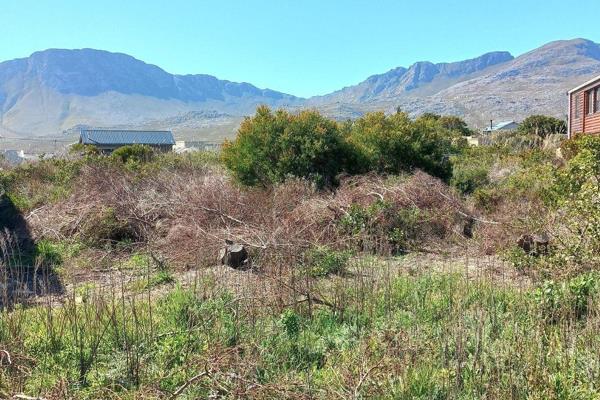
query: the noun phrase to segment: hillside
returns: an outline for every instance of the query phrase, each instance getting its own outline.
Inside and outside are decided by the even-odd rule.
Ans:
[[[375,75],[358,84],[327,95],[310,99],[308,103],[320,106],[330,115],[340,117],[350,117],[368,110],[383,109],[390,112],[399,107],[412,114],[432,112],[462,116],[472,124],[481,126],[491,120],[513,119],[518,120],[535,113],[546,114],[563,118],[566,110],[566,91],[600,72],[600,45],[584,39],[553,42],[514,58],[506,52],[490,53],[475,59],[447,64],[417,63],[408,68],[399,67],[381,75]]]
[[[1,131],[15,135],[27,136],[45,134],[54,134],[79,124],[106,126],[125,124],[136,124],[152,120],[170,118],[193,111],[221,111],[239,115],[252,112],[258,104],[267,104],[275,107],[288,105],[297,101],[296,97],[266,89],[259,89],[249,83],[237,83],[218,79],[209,75],[172,75],[156,66],[147,64],[128,55],[90,49],[74,50],[62,50],[52,49],[33,54],[29,57],[0,63],[0,111]],[[201,120],[203,115],[196,114]]]
[[[513,56],[507,52],[496,52],[486,54],[474,59],[451,63],[443,63],[435,64],[425,61],[416,63],[408,68],[400,67],[395,68],[385,73],[372,76],[355,86],[347,87],[341,90],[325,96],[313,98],[310,100],[326,104],[334,102],[351,103],[361,103],[373,101],[380,101],[386,99],[395,99],[408,93],[417,93],[421,94],[431,92],[433,87],[439,89],[451,86],[453,82],[464,80],[488,70],[493,66],[513,60]]]
[[[371,76],[362,82],[327,95],[304,99],[267,89],[260,89],[250,84],[224,81],[209,75],[173,75],[156,66],[147,64],[128,55],[90,49],[76,50],[50,50],[34,53],[30,57],[0,63],[0,134],[12,137],[28,137],[40,135],[56,135],[79,125],[104,126],[158,127],[173,129],[177,135],[200,135],[214,139],[231,136],[243,116],[252,114],[258,104],[295,109],[314,107],[337,119],[355,118],[367,111],[378,110],[393,112],[399,107],[413,115],[429,112],[459,115],[475,126],[484,126],[490,120],[521,119],[531,114],[540,113],[564,118],[566,106],[566,90],[600,73],[600,45],[589,40],[576,39],[550,43],[515,58],[508,52],[492,52],[473,59],[449,63],[418,62],[407,68],[397,67],[385,73]]]

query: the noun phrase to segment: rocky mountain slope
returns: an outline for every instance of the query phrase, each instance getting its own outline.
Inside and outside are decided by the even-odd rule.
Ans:
[[[580,83],[600,73],[600,45],[585,39],[552,42],[515,58],[504,52],[489,53],[475,59],[449,64],[434,64],[427,62],[419,62],[407,69],[400,67],[380,75],[375,75],[358,84],[327,95],[310,99],[309,103],[319,106],[329,114],[343,118],[356,116],[365,111],[379,109],[391,112],[398,107],[412,114],[427,112],[462,115],[473,125],[483,126],[491,119],[497,120],[510,119],[518,120],[534,113],[541,113],[561,117],[565,116],[567,104],[566,91]]]
[[[52,49],[33,54],[29,57],[0,63],[0,115],[1,129],[9,133],[22,135],[49,134],[80,124],[107,126],[121,124],[139,123],[151,120],[170,118],[193,111],[217,111],[240,115],[252,112],[258,104],[268,104],[275,107],[287,106],[300,101],[296,97],[266,89],[260,89],[248,83],[238,83],[221,80],[209,75],[172,75],[156,66],[147,64],[128,55],[90,49],[74,50],[60,50]]]
[[[209,75],[172,75],[156,66],[147,64],[128,55],[88,49],[78,50],[50,50],[34,53],[30,57],[0,63],[0,135],[17,136],[53,135],[80,125],[109,127],[113,126],[154,127],[168,128],[190,134],[199,130],[213,137],[232,135],[242,116],[251,114],[258,104],[297,109],[315,106],[328,115],[341,119],[356,117],[367,111],[378,110],[392,112],[399,107],[413,115],[428,112],[459,115],[475,126],[486,126],[489,120],[520,119],[536,112],[563,117],[566,111],[566,90],[600,73],[600,45],[590,40],[577,39],[550,43],[515,58],[509,52],[492,52],[473,59],[450,63],[418,62],[407,68],[399,67],[382,74],[374,75],[362,82],[327,95],[304,99],[243,83],[224,81]]]
[[[454,81],[466,79],[499,64],[513,60],[513,56],[507,52],[495,52],[486,54],[475,59],[452,63],[443,63],[435,64],[426,61],[418,62],[407,68],[399,67],[382,74],[372,76],[355,86],[347,87],[328,95],[311,99],[311,101],[327,104],[332,102],[359,103],[387,99],[394,99],[407,93],[417,91],[420,95],[424,92],[431,92],[433,87],[440,89],[450,86]]]

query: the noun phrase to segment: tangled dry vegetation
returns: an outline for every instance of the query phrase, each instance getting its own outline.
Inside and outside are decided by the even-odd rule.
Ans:
[[[311,247],[326,246],[336,250],[351,250],[383,255],[397,254],[403,251],[449,249],[448,243],[459,245],[464,242],[463,228],[474,216],[461,199],[441,181],[422,172],[389,179],[374,175],[345,178],[335,191],[318,192],[309,182],[293,178],[271,189],[247,189],[235,184],[217,167],[174,171],[164,170],[145,177],[120,168],[107,168],[102,165],[85,165],[74,183],[74,192],[63,201],[44,205],[30,212],[27,217],[36,238],[82,241],[92,246],[111,251],[117,243],[127,240],[134,247],[147,247],[179,268],[215,265],[219,249],[227,239],[247,245],[262,265],[272,257],[300,257]]]
[[[145,163],[114,162],[100,157],[52,161],[21,167],[1,176],[8,190],[1,208],[19,216],[0,242],[2,253],[2,308],[0,316],[0,397],[21,393],[49,398],[324,398],[596,398],[598,369],[598,295],[599,213],[598,159],[597,153],[581,152],[555,170],[556,159],[549,151],[527,151],[519,154],[493,147],[468,151],[455,161],[451,185],[418,170],[401,175],[342,175],[336,188],[324,189],[297,177],[266,187],[244,187],[235,182],[217,161],[195,156],[163,156]],[[245,245],[250,255],[249,269],[237,270],[218,265],[217,257],[226,240]],[[518,238],[543,231],[551,238],[549,251],[526,252],[516,246]],[[8,293],[17,293],[25,299],[42,298],[28,308],[8,299]],[[35,288],[47,285],[52,274],[57,290],[44,297]],[[12,270],[20,270],[26,284],[14,288]]]

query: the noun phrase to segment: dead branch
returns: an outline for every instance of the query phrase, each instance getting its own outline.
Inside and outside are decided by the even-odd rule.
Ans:
[[[210,376],[210,374],[206,365],[205,366],[205,370],[189,379],[174,392],[169,398],[169,400],[173,400],[175,399],[183,393],[188,387],[204,377]]]

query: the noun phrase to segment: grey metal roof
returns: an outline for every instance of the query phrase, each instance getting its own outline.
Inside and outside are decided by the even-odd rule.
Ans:
[[[500,130],[512,124],[516,124],[519,125],[514,121],[506,121],[495,124],[492,128],[491,126],[491,131]],[[489,126],[484,129],[486,131],[490,131],[490,127]]]
[[[158,145],[174,145],[175,141],[171,131],[120,130],[112,130],[82,129],[80,132],[80,143],[86,144],[109,145],[122,145],[135,144]]]

